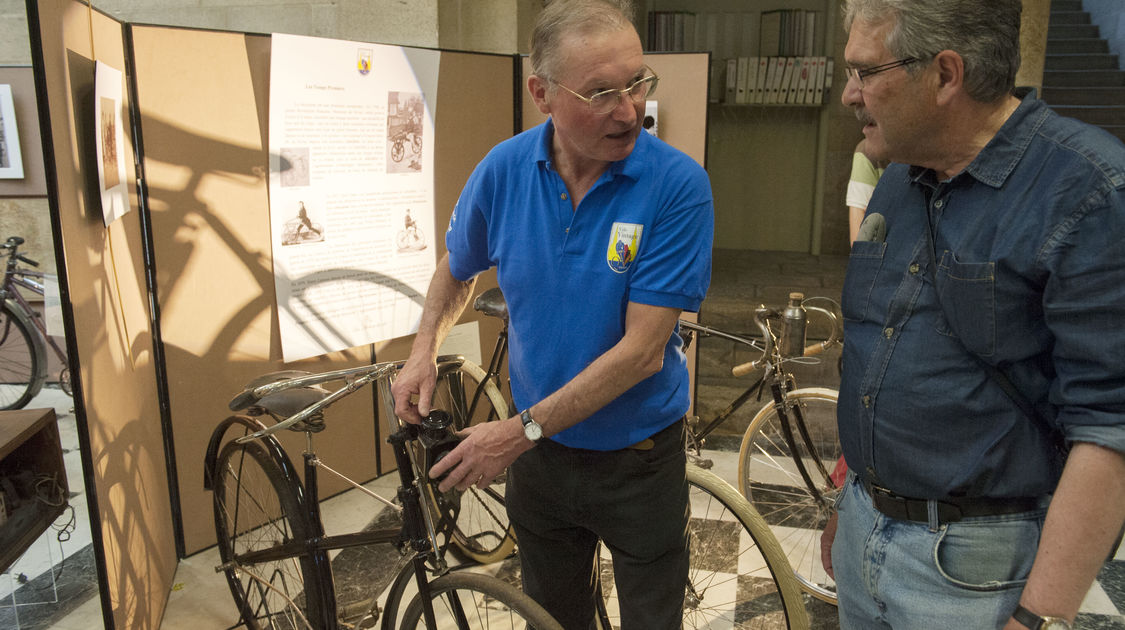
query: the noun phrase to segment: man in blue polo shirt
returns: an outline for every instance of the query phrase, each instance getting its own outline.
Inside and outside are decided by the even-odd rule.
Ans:
[[[641,45],[633,25],[618,6],[605,0],[555,0],[542,11],[533,33],[528,92],[549,121],[495,147],[472,174],[456,206],[446,238],[448,254],[438,263],[411,356],[393,385],[397,414],[413,422],[429,411],[438,345],[468,302],[476,274],[494,266],[510,312],[510,376],[518,416],[480,426],[430,472],[434,476],[450,471],[442,487],[483,486],[511,463],[506,502],[519,544],[524,588],[568,629],[585,629],[594,617],[593,573],[596,544],[600,537],[612,553],[624,628],[680,628],[688,559],[686,532],[688,516],[682,418],[689,405],[688,372],[676,327],[681,310],[697,311],[709,283],[714,209],[707,175],[695,161],[641,130],[645,101],[659,80],[644,64]]]

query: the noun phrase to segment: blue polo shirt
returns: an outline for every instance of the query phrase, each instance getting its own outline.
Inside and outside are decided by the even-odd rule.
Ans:
[[[514,403],[524,410],[556,391],[624,337],[626,307],[629,302],[697,311],[709,286],[713,229],[713,204],[707,173],[690,157],[646,133],[639,134],[633,152],[624,160],[611,163],[574,211],[565,184],[551,161],[552,120],[496,145],[472,173],[456,205],[446,237],[452,275],[464,281],[495,265],[510,314],[509,365]],[[666,345],[662,370],[627,391],[587,419],[550,438],[567,446],[596,450],[618,450],[642,440],[677,421],[688,409],[690,398],[688,374],[680,336],[672,334]]]

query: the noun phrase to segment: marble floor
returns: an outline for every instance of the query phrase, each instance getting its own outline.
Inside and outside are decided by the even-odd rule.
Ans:
[[[33,404],[54,407],[58,417],[74,510],[74,526],[67,540],[61,543],[56,529],[48,530],[0,579],[0,628],[36,630],[84,630],[103,627],[95,571],[74,420],[69,398],[57,390],[45,390]],[[234,627],[238,618],[223,576],[214,572],[218,555],[213,548],[180,561],[161,628],[165,630],[216,630]],[[1084,603],[1076,627],[1084,630],[1125,629],[1125,551],[1119,551],[1117,558],[1107,563]],[[340,584],[336,587],[344,591],[381,591],[386,585],[401,561],[396,550],[386,546],[342,551],[333,561]],[[381,505],[355,490],[325,501],[324,510],[330,533],[354,531],[380,520]],[[814,629],[835,630],[834,609],[811,599],[807,603]],[[728,451],[710,452],[718,476],[732,480],[738,454]],[[366,485],[383,496],[393,496],[398,477],[389,474]],[[517,581],[516,568],[510,564],[489,568],[511,581]],[[67,514],[56,525],[66,522]]]

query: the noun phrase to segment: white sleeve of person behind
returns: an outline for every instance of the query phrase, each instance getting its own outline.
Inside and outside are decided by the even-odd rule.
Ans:
[[[648,133],[658,137],[658,101],[654,100],[646,100],[645,113],[643,123],[643,127]]]

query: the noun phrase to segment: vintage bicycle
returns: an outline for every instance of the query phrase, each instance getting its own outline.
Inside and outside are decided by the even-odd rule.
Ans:
[[[384,630],[426,628],[512,628],[560,629],[559,625],[525,594],[495,576],[473,570],[476,564],[449,565],[445,551],[454,539],[461,507],[472,495],[440,492],[425,471],[456,443],[449,412],[436,410],[422,426],[405,424],[394,418],[389,388],[400,363],[379,364],[315,374],[291,370],[267,374],[248,384],[229,404],[232,411],[245,413],[228,417],[213,432],[206,455],[205,484],[212,492],[221,571],[225,574],[243,624],[249,628],[298,628],[316,630],[379,626]],[[372,383],[383,396],[400,483],[396,501],[385,499],[326,465],[316,454],[313,436],[326,428],[324,411],[332,404]],[[380,608],[378,596],[341,606],[336,600],[329,550],[382,543],[398,544],[405,558]],[[400,512],[403,526],[326,536],[318,498],[318,473],[323,469]],[[274,434],[285,429],[304,432],[303,478]],[[466,367],[460,356],[439,359],[440,380],[446,383]],[[322,385],[342,381],[342,386],[332,392]],[[437,398],[434,409],[449,401]]]
[[[368,532],[324,537],[317,506],[317,471],[338,474],[319,460],[311,446],[312,435],[324,428],[323,408],[373,381],[381,392],[388,421],[397,426],[388,389],[399,364],[383,364],[313,375],[289,371],[265,376],[249,384],[230,406],[250,413],[227,418],[214,432],[207,456],[209,482],[215,493],[216,524],[222,565],[243,615],[272,618],[294,607],[305,615],[302,593],[312,593],[320,604],[315,614],[326,621],[335,613],[339,623],[367,623],[378,615],[387,630],[397,627],[392,620],[401,614],[403,595],[418,573],[417,568],[399,570],[380,611],[374,601],[333,608],[331,571],[326,558],[326,550],[378,542],[388,535]],[[688,472],[692,510],[690,575],[685,588],[685,628],[806,628],[809,624],[797,581],[769,528],[737,490],[708,471],[690,465]],[[425,564],[432,572],[462,575],[468,567],[508,559],[515,545],[503,506],[504,474],[483,490],[472,488],[463,493],[440,493],[424,475],[439,453],[404,449],[405,461],[399,461],[400,475],[405,465],[420,489],[421,517],[431,542]],[[451,428],[500,418],[510,405],[481,368],[460,357],[440,357],[433,409],[447,410]],[[273,433],[287,428],[308,433],[303,485]],[[598,610],[602,629],[618,627],[609,558],[601,570],[604,599]],[[231,515],[233,505],[266,513],[241,526]],[[272,535],[263,540],[258,523],[290,522],[291,526],[265,530]],[[332,379],[345,381],[334,393],[317,386]],[[473,562],[450,567],[445,558],[464,555]],[[268,426],[259,420],[265,415],[279,422]],[[271,583],[268,588],[257,585],[264,580]],[[309,591],[309,581],[321,586]],[[419,605],[406,608],[412,615]],[[312,550],[298,555],[297,548]]]
[[[21,291],[23,289],[38,295],[44,295],[46,273],[22,267],[20,263],[38,268],[39,263],[18,251],[19,246],[25,242],[24,238],[12,236],[0,245],[7,258],[3,282],[0,286],[0,410],[23,408],[40,392],[48,376],[48,348],[56,356],[63,366],[58,376],[58,382],[65,393],[71,395],[70,376],[66,353],[48,333],[43,315],[33,308]]]

